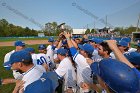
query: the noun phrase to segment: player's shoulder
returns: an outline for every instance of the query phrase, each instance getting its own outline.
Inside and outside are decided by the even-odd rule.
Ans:
[[[63,59],[62,62],[66,63],[70,63],[70,59],[67,57]]]
[[[48,44],[47,49],[49,49],[53,46],[49,45]]]
[[[13,54],[15,51],[16,50],[13,50],[7,53],[6,54],[5,56]]]
[[[46,54],[40,53],[35,55],[38,57],[42,56],[46,56]]]

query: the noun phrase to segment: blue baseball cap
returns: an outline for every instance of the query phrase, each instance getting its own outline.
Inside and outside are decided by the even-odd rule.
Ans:
[[[122,40],[118,42],[118,45],[121,46],[128,47],[128,42],[122,41],[124,40]]]
[[[19,40],[15,42],[14,45],[15,46],[25,46],[25,43],[23,41],[19,41]]]
[[[134,70],[127,65],[117,60],[109,58],[105,59],[104,59],[99,62],[98,71],[99,74],[98,75],[108,86],[116,92],[119,93],[136,93],[139,89],[140,84],[138,75],[136,74]],[[94,71],[94,68],[90,68],[93,69]]]
[[[27,47],[29,48],[26,48],[23,50],[33,53],[35,52],[35,49],[31,47]]]
[[[57,50],[57,54],[59,54],[64,56],[69,52],[65,49],[61,48]]]
[[[93,38],[88,41],[96,42],[94,43],[99,44],[103,42],[103,40],[101,39]]]
[[[131,42],[131,38],[129,37],[123,37],[121,40],[126,42],[129,43]]]
[[[48,42],[54,42],[54,38],[53,37],[49,37]]]
[[[43,73],[43,74],[39,79],[28,85],[24,91],[24,93],[54,93],[55,91],[55,86],[54,88],[53,83],[51,79],[49,78],[48,77],[46,73]]]
[[[72,37],[75,39],[77,39],[79,37],[76,35]]]
[[[93,53],[94,49],[92,45],[88,44],[84,44],[82,45],[78,44],[78,46],[80,49],[85,51],[91,54]]]
[[[13,63],[27,61],[32,61],[32,57],[31,57],[30,53],[24,50],[20,50],[22,51],[17,51],[12,54],[11,55],[9,61],[4,63],[4,66],[8,66],[6,65],[11,66],[12,66]]]
[[[123,55],[132,63],[136,65],[140,65],[140,53],[136,52],[131,52]]]
[[[45,50],[46,49],[46,45],[45,44],[41,44],[38,46],[38,50]]]

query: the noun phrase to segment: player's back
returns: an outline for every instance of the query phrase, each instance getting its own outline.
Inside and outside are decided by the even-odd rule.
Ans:
[[[42,65],[44,63],[48,64],[47,58],[46,54],[40,53],[38,54],[36,54],[36,60],[37,58],[36,64],[38,65]]]

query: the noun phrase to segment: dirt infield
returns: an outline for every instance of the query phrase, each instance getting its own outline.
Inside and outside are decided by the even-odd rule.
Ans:
[[[25,40],[25,42],[24,40],[25,44],[29,45],[42,44],[48,44],[48,41],[46,40]],[[11,41],[7,42],[0,42],[0,46],[14,46],[14,42],[16,41]]]

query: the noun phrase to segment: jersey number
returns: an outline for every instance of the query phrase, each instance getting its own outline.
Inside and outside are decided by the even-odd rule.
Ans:
[[[47,60],[42,56],[41,55],[40,59],[37,59],[37,63],[38,65],[42,65],[43,63],[47,63]]]

